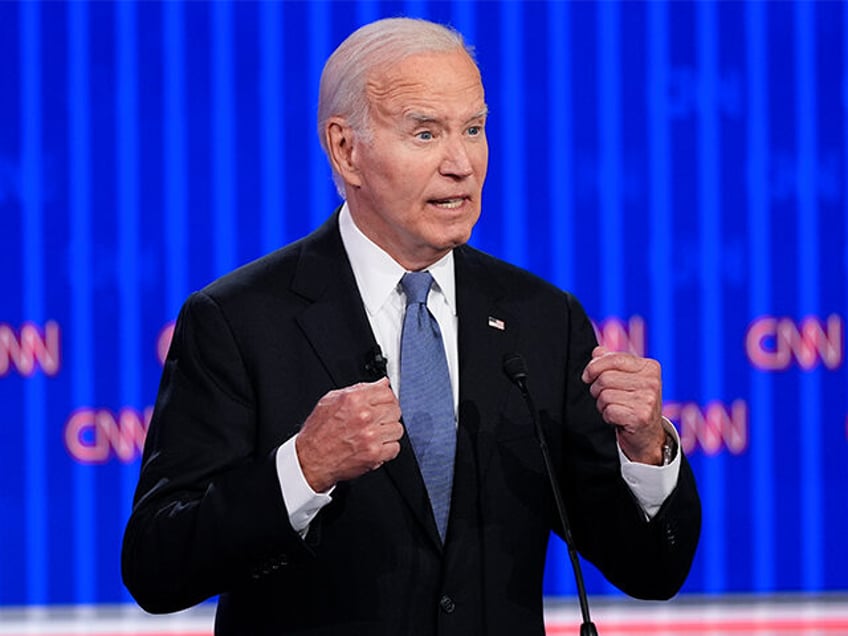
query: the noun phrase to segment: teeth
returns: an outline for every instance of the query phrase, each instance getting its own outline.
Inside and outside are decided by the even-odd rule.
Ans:
[[[440,200],[434,201],[434,204],[440,207],[448,209],[454,209],[459,207],[463,202],[462,197],[457,199],[452,199]]]

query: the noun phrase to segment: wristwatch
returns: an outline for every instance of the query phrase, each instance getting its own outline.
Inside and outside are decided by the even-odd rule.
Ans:
[[[676,454],[677,448],[677,444],[674,436],[667,432],[666,431],[665,441],[662,447],[662,465],[665,466],[669,465],[673,460]]]

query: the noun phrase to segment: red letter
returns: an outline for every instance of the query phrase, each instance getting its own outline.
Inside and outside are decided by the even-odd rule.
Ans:
[[[752,365],[760,369],[769,370],[782,370],[788,368],[790,361],[790,351],[784,339],[778,336],[778,321],[773,317],[761,317],[751,323],[746,336],[746,348],[749,359]],[[766,339],[774,339],[774,348],[766,345]]]
[[[103,417],[102,412],[96,412],[91,409],[80,409],[72,414],[65,427],[65,445],[72,457],[83,463],[103,463],[108,459],[109,451],[108,441],[101,435],[97,420]]]
[[[836,369],[841,365],[843,357],[843,337],[842,321],[839,316],[831,314],[827,320],[827,333],[825,333],[822,323],[818,318],[810,316],[802,320],[797,345],[794,349],[800,366],[806,370],[814,368],[820,359],[828,369]]]

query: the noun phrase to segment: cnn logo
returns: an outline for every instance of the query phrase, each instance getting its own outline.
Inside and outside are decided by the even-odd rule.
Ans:
[[[794,364],[805,370],[811,370],[820,364],[831,370],[837,369],[842,365],[844,357],[844,327],[842,318],[837,315],[831,315],[825,320],[811,316],[803,319],[797,323],[790,318],[784,317],[765,316],[755,319],[748,328],[745,344],[748,358],[751,364],[757,368],[772,371],[781,371],[787,369]]]
[[[84,408],[74,412],[66,423],[65,432],[65,445],[70,455],[81,463],[104,463],[114,457],[125,463],[129,463],[141,456],[153,409],[149,407],[142,412],[129,408],[123,408],[118,414],[108,410]]]

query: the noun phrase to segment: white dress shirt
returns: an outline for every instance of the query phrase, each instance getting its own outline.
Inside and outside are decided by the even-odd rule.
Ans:
[[[387,360],[387,371],[394,393],[398,394],[400,379],[399,365],[401,332],[405,308],[405,296],[399,283],[406,270],[362,233],[356,226],[345,202],[338,219],[341,236],[375,338]],[[453,252],[427,268],[435,280],[426,304],[438,322],[442,333],[451,380],[455,413],[459,398],[458,333]],[[304,478],[295,450],[295,436],[281,446],[276,455],[277,470],[283,497],[292,527],[304,536],[312,520],[331,499],[332,489],[326,493],[315,493]],[[655,466],[631,462],[619,448],[622,476],[635,495],[648,518],[653,517],[676,485],[680,466],[679,451],[668,466]],[[679,438],[673,426],[666,420],[665,427],[675,438],[680,449]]]

